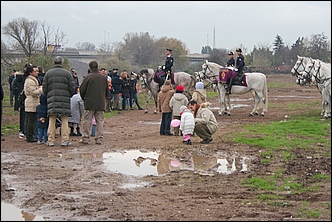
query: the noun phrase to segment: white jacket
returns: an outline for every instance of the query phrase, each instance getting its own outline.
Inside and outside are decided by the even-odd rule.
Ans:
[[[185,109],[182,114],[181,117],[180,129],[182,132],[182,134],[193,134],[195,126],[194,115],[192,113],[189,109]]]

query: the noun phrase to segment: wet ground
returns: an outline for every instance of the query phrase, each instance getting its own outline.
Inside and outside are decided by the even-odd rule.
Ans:
[[[295,77],[288,75],[267,75],[268,83],[280,85],[280,87],[269,89],[269,108],[264,117],[259,116],[249,117],[253,102],[250,94],[230,96],[234,109],[231,116],[216,116],[219,128],[211,144],[200,144],[197,136],[192,137],[193,145],[183,145],[181,137],[159,136],[159,127],[162,114],[153,114],[153,101],[150,102],[149,113],[137,110],[122,111],[114,117],[105,119],[105,137],[102,145],[95,145],[92,139],[89,145],[79,143],[79,137],[70,137],[74,146],[60,147],[60,138],[56,139],[55,147],[27,143],[16,135],[6,135],[1,143],[1,220],[75,220],[79,221],[90,220],[94,221],[101,220],[195,220],[199,221],[232,220],[254,221],[265,220],[331,220],[331,182],[323,179],[316,191],[292,194],[291,190],[275,191],[264,191],[242,186],[242,181],[255,176],[271,176],[279,169],[284,169],[283,177],[287,178],[292,177],[307,186],[314,182],[310,175],[318,172],[331,176],[331,151],[325,148],[297,149],[292,153],[297,157],[285,164],[280,157],[275,157],[271,164],[262,164],[261,154],[265,150],[260,147],[227,142],[223,136],[241,132],[243,124],[283,121],[290,116],[309,112],[304,104],[313,104],[313,115],[319,115],[321,108],[321,96],[315,87],[301,87],[295,84]],[[217,115],[217,98],[210,100],[213,112]],[[273,201],[257,198],[265,195],[280,197]],[[308,211],[319,212],[319,216],[303,213]],[[12,121],[19,121],[14,117],[10,117]]]

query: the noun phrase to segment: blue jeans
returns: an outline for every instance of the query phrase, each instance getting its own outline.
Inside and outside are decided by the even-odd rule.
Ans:
[[[37,138],[38,136],[38,141],[42,141],[43,137],[44,138],[44,142],[47,142],[48,140],[47,130],[49,129],[45,128],[38,128],[38,133]]]

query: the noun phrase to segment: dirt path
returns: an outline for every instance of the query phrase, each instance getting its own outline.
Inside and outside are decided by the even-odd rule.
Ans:
[[[159,124],[162,114],[153,114],[153,101],[150,102],[150,111],[146,114],[142,111],[135,110],[123,111],[116,116],[105,120],[105,137],[102,145],[96,145],[92,142],[88,145],[80,144],[78,137],[71,137],[73,146],[62,148],[58,137],[55,147],[27,143],[15,135],[5,135],[5,141],[1,141],[1,201],[14,204],[26,212],[43,216],[45,220],[195,220],[199,221],[232,220],[279,220],[298,220],[305,201],[311,209],[320,209],[320,218],[309,215],[306,220],[331,220],[331,183],[322,182],[316,192],[305,192],[298,195],[291,194],[288,190],[269,192],[244,187],[240,182],[255,175],[271,175],[278,169],[285,169],[283,177],[287,178],[291,176],[295,177],[304,184],[310,184],[313,180],[307,175],[315,171],[330,175],[331,171],[331,155],[317,149],[314,154],[311,150],[297,149],[293,152],[297,158],[286,164],[278,156],[269,164],[264,166],[259,158],[263,148],[226,142],[223,136],[241,132],[242,124],[265,123],[284,120],[288,116],[307,112],[300,103],[314,103],[317,111],[312,115],[319,115],[321,96],[315,87],[301,87],[295,84],[295,78],[290,75],[268,75],[267,80],[281,86],[269,90],[269,109],[264,117],[259,116],[249,117],[253,102],[249,94],[231,96],[232,104],[239,105],[233,111],[231,116],[217,116],[219,128],[212,143],[205,145],[199,143],[200,139],[196,136],[192,137],[193,145],[182,145],[182,137],[159,136]],[[123,156],[136,149],[142,153],[155,152],[157,156],[140,162],[139,155],[134,156],[128,163],[120,162],[124,167],[149,163],[158,175],[134,176],[111,171],[112,167],[105,164],[105,153],[122,152]],[[216,170],[211,170],[218,160],[228,160],[229,166],[220,173]],[[262,201],[259,195],[272,195],[281,197],[273,201]],[[212,108],[217,107],[217,99],[210,100]],[[294,82],[292,86],[281,87],[290,83]],[[180,166],[175,166],[176,161],[180,161]],[[217,109],[212,110],[217,115]]]

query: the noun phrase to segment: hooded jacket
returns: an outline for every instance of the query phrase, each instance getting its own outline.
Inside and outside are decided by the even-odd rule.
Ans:
[[[188,104],[188,98],[182,93],[175,93],[172,97],[170,101],[169,105],[173,112],[173,116],[180,116],[180,107],[183,105],[187,106]]]
[[[47,116],[47,99],[45,95],[46,94],[41,94],[39,98],[40,102],[40,104],[36,106],[37,124],[37,128],[39,128],[43,129],[48,128],[49,120],[49,118]]]
[[[217,131],[218,127],[216,119],[213,113],[208,107],[209,107],[209,103],[208,102],[206,103],[202,103],[197,111],[195,120],[195,124],[203,124],[207,126],[211,134],[213,134]]]
[[[172,87],[169,80],[167,80],[163,86],[162,85],[161,90],[158,95],[158,107],[160,111],[164,113],[168,113],[172,112],[172,110],[169,105],[169,103],[171,99],[175,92],[175,91]]]

